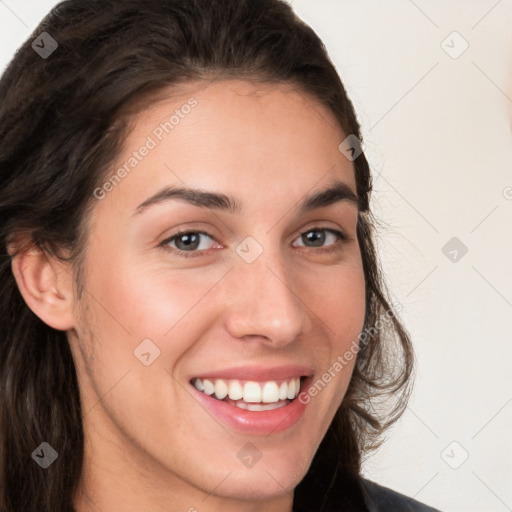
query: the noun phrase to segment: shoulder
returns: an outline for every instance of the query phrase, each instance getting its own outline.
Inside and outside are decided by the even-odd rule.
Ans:
[[[361,478],[360,482],[363,489],[364,497],[367,503],[369,512],[441,512],[412,498],[397,492],[366,479]]]

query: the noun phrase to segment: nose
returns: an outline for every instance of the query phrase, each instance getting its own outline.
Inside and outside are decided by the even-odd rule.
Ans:
[[[232,272],[226,316],[226,328],[233,337],[249,340],[259,340],[275,347],[281,347],[294,341],[307,329],[309,318],[307,311],[307,297],[300,297],[300,284],[296,278],[292,281],[291,269],[287,267],[279,256],[272,256],[264,251],[260,257],[249,264],[244,261],[238,261]]]

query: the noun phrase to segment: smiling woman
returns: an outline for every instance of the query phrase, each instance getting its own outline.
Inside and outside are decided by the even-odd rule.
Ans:
[[[295,512],[434,510],[361,477],[362,457],[381,443],[383,432],[403,413],[410,392],[413,358],[410,340],[387,296],[373,242],[373,223],[369,206],[371,179],[354,110],[319,38],[280,0],[137,0],[59,3],[17,53],[0,81],[0,207],[1,229],[0,450],[0,507],[1,511],[232,511]],[[53,50],[44,56],[31,43],[36,39]]]

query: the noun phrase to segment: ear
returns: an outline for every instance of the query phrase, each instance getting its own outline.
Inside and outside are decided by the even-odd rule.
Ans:
[[[73,278],[68,264],[62,262],[57,258],[48,254],[42,249],[33,246],[29,248],[26,247],[12,256],[12,270],[20,292],[29,308],[46,324],[58,330],[68,330],[74,327],[73,308]],[[13,254],[10,246],[9,253]]]

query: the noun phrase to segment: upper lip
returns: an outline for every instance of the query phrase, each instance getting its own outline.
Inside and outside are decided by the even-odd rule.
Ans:
[[[196,377],[202,379],[224,379],[261,381],[284,380],[304,376],[310,376],[314,373],[312,367],[305,365],[285,365],[272,367],[266,366],[259,366],[251,365],[249,366],[241,366],[214,370],[194,375],[192,378]]]

